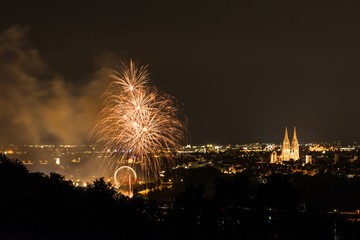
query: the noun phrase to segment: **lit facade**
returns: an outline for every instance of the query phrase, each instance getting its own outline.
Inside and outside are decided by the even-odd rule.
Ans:
[[[299,143],[297,137],[296,128],[294,127],[293,137],[291,143],[289,139],[287,127],[285,129],[285,134],[281,150],[281,153],[278,155],[276,151],[274,150],[271,155],[270,163],[281,163],[284,161],[288,161],[292,158],[295,162],[296,161],[300,159],[299,148]]]
[[[310,155],[306,155],[306,156],[305,160],[306,158],[305,164],[312,164],[312,156]]]
[[[297,127],[294,127],[293,138],[290,146],[290,141],[288,135],[287,126],[285,129],[285,136],[283,142],[281,154],[281,160],[284,161],[288,161],[291,159],[295,160],[295,161],[300,159],[299,152],[299,145],[297,137],[296,128]]]
[[[278,157],[276,151],[273,151],[271,154],[270,164],[271,163],[277,163],[278,161]]]

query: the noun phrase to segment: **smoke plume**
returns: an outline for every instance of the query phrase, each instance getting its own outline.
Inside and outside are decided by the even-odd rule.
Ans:
[[[87,82],[80,87],[68,81],[58,74],[53,73],[50,68],[41,58],[39,52],[26,41],[26,29],[14,27],[0,34],[0,143],[9,144],[78,144],[85,143],[88,139],[88,135],[94,124],[101,94],[104,90],[109,73],[107,67],[99,68]]]

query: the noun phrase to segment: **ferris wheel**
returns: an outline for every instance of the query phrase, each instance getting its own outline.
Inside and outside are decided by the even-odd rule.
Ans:
[[[136,182],[137,180],[137,175],[133,168],[132,168],[128,166],[122,166],[116,170],[114,174],[114,178],[115,188],[116,188],[124,195],[131,197],[133,196],[133,186]]]

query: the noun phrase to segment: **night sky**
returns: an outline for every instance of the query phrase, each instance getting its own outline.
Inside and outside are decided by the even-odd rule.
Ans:
[[[46,143],[63,144],[86,143],[100,103],[100,96],[108,83],[112,70],[119,70],[120,62],[132,59],[140,65],[148,65],[152,84],[177,98],[189,120],[189,144],[213,143],[218,144],[260,142],[281,143],[285,127],[297,126],[299,142],[338,141],[359,141],[360,129],[360,13],[359,7],[348,1],[117,1],[0,1],[0,143]]]

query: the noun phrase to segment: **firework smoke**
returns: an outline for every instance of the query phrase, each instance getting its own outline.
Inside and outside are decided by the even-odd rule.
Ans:
[[[171,159],[171,150],[179,146],[184,137],[184,130],[185,128],[174,98],[166,94],[162,94],[154,87],[149,86],[149,81],[147,67],[143,66],[139,68],[131,60],[128,65],[123,62],[121,72],[116,72],[112,77],[113,80],[108,87],[104,94],[104,100],[102,110],[100,111],[97,123],[93,130],[92,135],[103,148],[102,154],[99,158],[104,175],[113,173],[119,166],[128,165],[132,167],[140,168],[145,180],[157,180],[157,174],[162,167],[165,161]],[[107,152],[107,157],[103,154]]]
[[[97,112],[96,103],[106,87],[104,76],[108,75],[107,68],[100,68],[88,79],[81,84],[74,84],[68,79],[52,71],[51,66],[41,56],[38,50],[29,43],[26,37],[28,30],[19,26],[15,26],[0,34],[0,144],[86,144],[88,135],[95,122]]]

